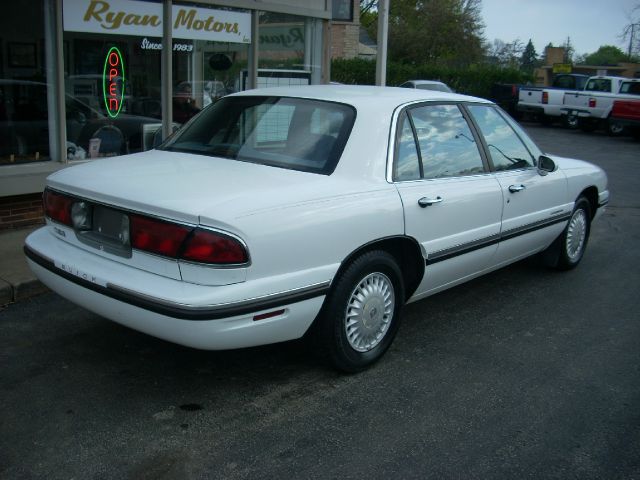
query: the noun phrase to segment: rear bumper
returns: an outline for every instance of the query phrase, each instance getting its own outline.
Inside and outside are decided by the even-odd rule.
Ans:
[[[563,107],[560,111],[560,114],[564,116],[574,116],[580,118],[593,118],[590,111],[580,109],[576,108]]]
[[[41,229],[26,239],[25,252],[29,266],[43,283],[62,296],[83,307],[118,323],[168,341],[195,348],[211,350],[240,348],[279,342],[300,338],[307,330],[319,312],[329,287],[329,283],[308,286],[275,294],[253,297],[247,293],[246,300],[212,304],[206,301],[206,292],[215,289],[217,295],[229,286],[205,287],[175,280],[123,266],[117,266],[117,270],[99,269],[91,255],[61,241],[51,238]],[[155,296],[131,287],[131,285],[154,285],[157,292],[174,292],[172,297]],[[254,320],[255,315],[277,311],[277,315],[261,320]],[[69,265],[81,265],[82,271]]]

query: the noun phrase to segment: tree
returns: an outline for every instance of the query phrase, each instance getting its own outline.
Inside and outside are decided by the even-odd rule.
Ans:
[[[640,56],[640,3],[638,3],[627,16],[629,22],[625,27],[621,35],[621,39],[626,43],[628,42],[627,54],[630,61],[638,61],[638,57]]]
[[[586,56],[585,59],[585,64],[592,65],[613,66],[619,63],[627,60],[627,56],[619,47],[608,45],[603,45],[595,52]]]
[[[524,71],[528,73],[533,73],[534,69],[537,67],[539,62],[537,53],[531,39],[530,38],[527,44],[524,49],[520,58],[520,68]]]
[[[511,42],[507,43],[499,39],[495,39],[492,44],[488,47],[488,53],[491,64],[492,63],[502,67],[518,69],[521,57],[524,50],[524,47],[521,41],[517,39]]]
[[[563,43],[563,48],[565,49],[563,61],[568,64],[569,64],[573,63],[573,59],[575,52],[575,50],[571,42],[571,41],[570,37],[567,37],[567,38],[564,44]]]
[[[483,55],[483,32],[484,26],[481,19],[481,0],[393,0],[390,2],[388,51],[390,60],[412,63],[426,63],[453,66],[463,66],[479,61]],[[370,0],[361,0],[361,21],[372,38],[377,37],[377,15]]]
[[[360,0],[360,26],[366,31],[370,38],[375,41],[377,37],[378,17],[377,6],[378,0]]]

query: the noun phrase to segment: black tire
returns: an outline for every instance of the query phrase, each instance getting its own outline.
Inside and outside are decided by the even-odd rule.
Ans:
[[[315,336],[317,345],[324,357],[330,361],[334,367],[342,371],[352,373],[363,371],[381,358],[392,342],[399,327],[401,309],[404,303],[404,286],[401,272],[393,256],[383,250],[375,250],[363,254],[352,261],[336,280],[317,320]],[[362,307],[356,307],[355,298],[356,292],[362,293],[366,288],[371,296]],[[357,340],[354,331],[366,334]],[[371,320],[375,323],[367,325],[367,320]],[[387,293],[391,294],[391,306],[389,300]]]
[[[560,270],[569,270],[575,268],[580,262],[586,249],[590,232],[591,214],[591,206],[588,200],[584,197],[579,197],[576,203],[570,219],[563,232],[543,254],[545,260],[548,265]]]
[[[620,136],[624,134],[626,129],[625,129],[624,125],[623,125],[616,121],[611,119],[607,119],[607,133],[611,136]]]

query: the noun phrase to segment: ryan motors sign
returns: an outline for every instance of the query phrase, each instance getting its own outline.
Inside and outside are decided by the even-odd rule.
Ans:
[[[63,19],[65,31],[139,36],[146,37],[162,37],[162,4],[132,0],[63,0]],[[177,5],[172,5],[172,34],[173,38],[204,40],[237,43],[251,43],[251,17],[250,13],[228,11]]]

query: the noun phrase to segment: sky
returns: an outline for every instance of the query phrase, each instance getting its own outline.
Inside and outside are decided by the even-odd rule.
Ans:
[[[626,25],[630,23],[629,16],[634,6],[640,5],[640,0],[482,0],[482,14],[485,25],[485,38],[490,42],[497,38],[507,43],[519,38],[525,45],[531,39],[538,54],[542,54],[546,45],[550,42],[560,47],[569,36],[577,54],[586,54],[595,52],[601,45],[614,45],[626,52],[628,48],[628,43],[624,43],[619,37]],[[635,15],[636,22],[640,16],[639,10]]]

